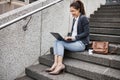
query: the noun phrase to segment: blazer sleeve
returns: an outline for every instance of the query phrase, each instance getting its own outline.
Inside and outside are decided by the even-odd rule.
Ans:
[[[81,17],[83,18],[79,21],[81,21],[81,25],[83,28],[84,29],[82,33],[77,35],[76,37],[75,35],[76,40],[79,40],[83,38],[88,36],[89,34],[89,22],[87,18],[88,17],[83,16],[85,17]]]

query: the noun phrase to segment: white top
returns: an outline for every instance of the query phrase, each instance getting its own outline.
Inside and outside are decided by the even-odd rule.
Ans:
[[[74,41],[75,39],[76,34],[77,36],[77,28],[79,16],[76,18],[75,17],[75,22],[73,28],[73,30],[72,35]]]

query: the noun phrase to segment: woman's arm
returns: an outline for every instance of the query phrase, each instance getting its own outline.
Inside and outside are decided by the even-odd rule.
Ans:
[[[76,40],[79,40],[83,38],[88,36],[89,34],[89,22],[87,18],[88,17],[82,17],[81,21],[80,19],[81,23],[81,24],[84,30],[83,33],[79,34],[76,36],[75,37]]]

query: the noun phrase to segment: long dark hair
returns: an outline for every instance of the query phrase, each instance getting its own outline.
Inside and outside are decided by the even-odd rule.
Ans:
[[[83,15],[85,15],[85,12],[84,5],[80,0],[77,0],[73,1],[70,5],[70,7],[72,7],[78,10],[80,9],[80,13]]]

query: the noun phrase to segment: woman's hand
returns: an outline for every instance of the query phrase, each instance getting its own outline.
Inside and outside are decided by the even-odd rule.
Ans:
[[[72,41],[74,39],[71,37],[65,37],[64,39],[68,41]]]

